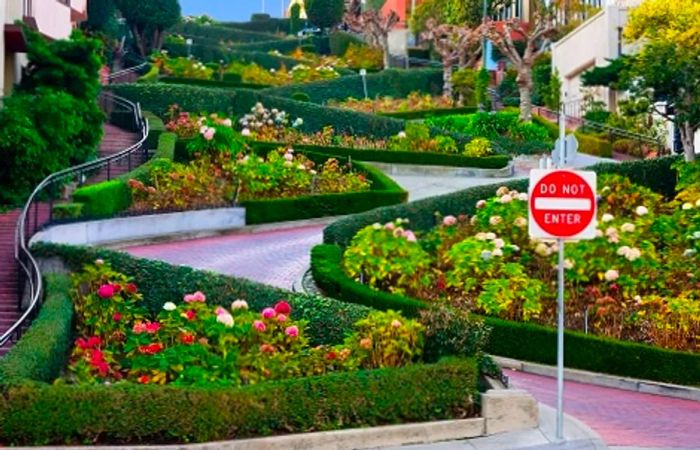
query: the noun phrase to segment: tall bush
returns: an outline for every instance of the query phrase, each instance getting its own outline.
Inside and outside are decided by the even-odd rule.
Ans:
[[[344,9],[344,0],[305,0],[305,8],[309,21],[321,29],[326,29],[331,28],[341,22]]]

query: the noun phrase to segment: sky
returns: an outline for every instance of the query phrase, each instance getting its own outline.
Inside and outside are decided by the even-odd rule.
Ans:
[[[280,17],[282,4],[286,7],[289,0],[180,0],[182,11],[184,15],[199,15],[206,13],[212,16],[219,21],[246,21],[250,19],[251,14],[262,12],[263,4],[265,8],[265,12],[274,17]]]

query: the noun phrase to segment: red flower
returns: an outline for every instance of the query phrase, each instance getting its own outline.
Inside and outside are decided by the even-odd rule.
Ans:
[[[122,290],[122,286],[119,284],[114,284],[112,285],[115,294],[120,292]]]
[[[101,338],[97,336],[94,336],[87,339],[87,347],[92,348],[100,346],[102,343]]]
[[[86,349],[89,348],[87,344],[87,341],[83,338],[78,338],[75,343],[76,345],[77,346],[82,349]]]
[[[154,354],[158,353],[163,350],[164,346],[160,343],[151,343],[151,344],[139,346],[139,352],[143,354],[153,355]]]
[[[337,359],[337,353],[334,351],[329,351],[326,355],[326,359],[330,360],[334,360]]]
[[[441,291],[444,291],[446,288],[446,281],[444,276],[442,275],[440,275],[437,280],[436,284],[436,288]]]
[[[290,304],[283,300],[279,302],[274,306],[275,313],[280,314],[289,315],[291,311],[291,309]]]
[[[188,319],[186,320],[193,321],[196,317],[196,312],[193,310],[189,310],[185,312],[185,317]]]
[[[160,328],[160,324],[157,322],[149,322],[145,325],[145,329],[147,333],[152,334],[156,333]]]
[[[143,375],[137,379],[138,382],[142,384],[147,384],[150,382],[150,378],[146,375]]]
[[[180,340],[183,344],[188,345],[190,345],[194,343],[195,337],[193,334],[185,333],[180,336]]]
[[[117,312],[113,314],[113,320],[117,322],[121,320],[122,317],[120,313],[118,312]]]
[[[97,293],[100,298],[106,299],[111,298],[115,294],[115,290],[113,286],[109,284],[105,284],[101,286],[100,287]]]
[[[133,283],[128,283],[126,286],[126,288],[127,292],[132,293],[132,294],[137,292],[138,290],[137,286]]]
[[[273,346],[269,344],[262,344],[260,347],[260,351],[264,353],[272,353],[275,351],[274,346]]]

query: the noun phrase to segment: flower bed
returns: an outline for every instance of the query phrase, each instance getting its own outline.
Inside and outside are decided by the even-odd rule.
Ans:
[[[78,300],[79,305],[109,304],[108,308],[92,309],[101,319],[81,322],[81,309],[74,318],[68,279],[61,276],[48,276],[48,297],[39,317],[26,335],[0,363],[0,442],[19,444],[68,444],[76,442],[133,444],[140,443],[157,444],[228,439],[284,433],[464,417],[472,410],[477,373],[473,360],[445,360],[436,364],[411,364],[406,367],[336,371],[341,351],[333,355],[334,346],[349,343],[343,340],[357,323],[359,333],[386,330],[369,337],[374,345],[399,332],[415,322],[329,299],[296,295],[259,315],[250,311],[276,302],[284,292],[250,282],[153,261],[145,261],[107,250],[45,245],[37,253],[62,257],[71,268],[102,257],[117,270],[134,274],[136,289],[114,272],[109,274],[109,283],[103,283],[107,265],[93,267],[93,274],[81,279],[81,286],[93,285]],[[299,366],[287,365],[293,377],[273,382],[258,382],[238,387],[234,383],[198,380],[204,386],[189,386],[173,381],[164,387],[154,382],[171,379],[149,375],[148,384],[138,382],[143,375],[131,374],[132,365],[119,367],[127,375],[109,385],[86,383],[74,385],[63,382],[49,384],[64,368],[74,319],[78,328],[85,325],[104,332],[101,340],[147,340],[144,357],[156,359],[175,348],[186,347],[181,356],[202,343],[197,340],[190,345],[179,328],[169,341],[164,340],[172,320],[190,331],[190,321],[178,315],[197,308],[197,319],[208,325],[199,332],[212,334],[206,345],[214,348],[218,341],[231,354],[245,342],[244,336],[277,336],[282,339],[270,341],[278,356],[287,344],[299,345],[307,335],[312,347],[299,355],[304,359],[318,352],[325,367],[333,366],[333,374],[299,377]],[[437,320],[426,322],[425,358],[434,347],[450,352]],[[92,354],[87,358],[98,377],[107,352]],[[166,302],[181,298],[185,292],[201,288],[207,291],[206,302],[196,292],[175,303],[175,309]],[[367,336],[358,334],[356,344],[360,353],[367,351]],[[77,352],[98,342],[90,338],[79,341]],[[256,351],[263,360],[276,361],[274,354],[264,353],[259,345]],[[129,314],[141,309],[146,316],[129,323]],[[239,300],[231,312],[231,299],[244,298],[251,310],[245,310]],[[163,349],[156,352],[152,340],[163,341]],[[366,327],[379,316],[383,325]],[[270,364],[270,375],[284,365]],[[197,356],[196,364],[204,364],[208,359]],[[127,302],[137,309],[109,309],[126,307]],[[195,373],[190,359],[186,370]],[[233,333],[239,341],[228,340]],[[293,323],[299,328],[288,332]]]
[[[368,113],[403,113],[411,111],[416,111],[438,109],[450,109],[453,105],[453,100],[442,96],[434,96],[416,91],[411,93],[405,98],[395,98],[387,96],[373,99],[356,99],[351,97],[342,101],[329,101],[329,106],[348,109]]]
[[[497,354],[547,363],[555,361],[553,330],[539,324],[551,324],[555,306],[553,243],[529,240],[522,226],[527,213],[521,198],[527,182],[513,182],[494,199],[478,203],[495,194],[496,187],[475,188],[460,193],[394,208],[385,209],[344,220],[326,229],[326,242],[350,245],[346,250],[328,245],[315,249],[311,262],[316,282],[331,295],[381,308],[393,308],[412,313],[439,299],[505,319],[486,319],[495,328],[489,350]],[[665,202],[656,194],[615,177],[608,177],[601,207],[602,236],[595,240],[569,244],[567,314],[569,328],[581,329],[587,305],[591,331],[597,334],[675,349],[695,351],[698,320],[696,306],[697,285],[685,281],[697,278],[696,266],[687,263],[697,255],[695,230],[699,225],[695,198],[688,195],[692,182],[678,185],[684,192],[678,204]],[[698,383],[700,358],[691,354],[589,335],[572,333],[568,364],[578,368],[680,383]],[[598,171],[623,173],[666,194],[672,194],[662,180],[674,180],[669,158],[651,162],[599,166]],[[407,224],[392,223],[394,217],[408,217],[414,230],[409,234]],[[384,262],[381,269],[370,270],[369,264]],[[357,253],[363,248],[374,259],[370,260]],[[540,349],[535,343],[545,342],[552,335],[552,341]],[[444,215],[436,227],[435,210]],[[655,363],[638,367],[644,357]],[[677,371],[675,365],[684,365],[690,372]],[[362,271],[363,285],[354,279]],[[606,177],[602,175],[599,186],[605,187]],[[462,217],[458,214],[470,214],[477,219]]]

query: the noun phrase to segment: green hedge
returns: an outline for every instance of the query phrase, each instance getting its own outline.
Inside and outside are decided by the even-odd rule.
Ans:
[[[387,113],[380,113],[380,115],[407,120],[411,120],[424,119],[432,117],[437,117],[449,115],[466,114],[471,114],[478,111],[478,107],[474,106],[467,106],[465,107],[460,107],[439,109],[423,110],[399,112]]]
[[[0,439],[16,444],[57,444],[78,443],[161,444],[177,442],[204,442],[279,434],[414,422],[450,419],[473,407],[477,370],[474,361],[451,360],[432,365],[416,365],[398,369],[383,369],[286,380],[241,387],[186,387],[119,384],[114,386],[28,385],[9,388],[0,401]]]
[[[79,188],[73,193],[73,202],[79,203],[83,204],[82,212],[84,216],[91,217],[110,217],[128,208],[132,203],[131,191],[127,184],[123,180],[115,179],[96,184]]]
[[[72,341],[73,305],[70,295],[70,280],[67,276],[49,275],[46,279],[46,296],[38,316],[29,329],[4,358],[0,358],[0,387],[19,383],[24,379],[28,379],[50,383],[59,376],[69,360],[67,350]],[[0,417],[2,417],[2,408],[0,400]]]
[[[612,143],[605,139],[604,139],[577,131],[574,133],[579,143],[579,152],[601,157],[611,158],[613,148]],[[533,115],[532,120],[536,123],[547,129],[549,136],[554,140],[558,139],[560,134],[559,125],[549,121],[537,115]]]
[[[390,96],[396,98],[402,98],[415,91],[437,95],[442,94],[442,71],[431,69],[413,69],[409,70],[397,69],[391,69],[367,75],[367,82],[368,94],[371,99],[377,96]],[[356,98],[364,98],[362,79],[359,75],[354,75],[311,83],[273,88],[268,89],[266,93],[281,97],[290,97],[295,92],[305,92],[313,103],[323,104],[331,99],[344,100],[351,97]]]
[[[288,34],[290,29],[290,18],[270,18],[266,20],[259,20],[244,22],[222,22],[218,24],[219,26],[231,28],[239,30],[251,31],[275,34],[279,33]]]
[[[238,51],[257,51],[264,52],[277,51],[284,54],[292,52],[299,47],[299,39],[293,39],[281,40],[277,39],[275,40],[270,40],[240,44],[231,45],[231,49]]]
[[[457,167],[463,167],[493,169],[498,169],[506,167],[511,159],[505,155],[497,155],[486,157],[471,157],[442,153],[383,150],[346,148],[334,146],[322,146],[298,144],[293,147],[298,150],[322,153],[342,157],[349,157],[353,160],[403,164],[430,165]],[[250,144],[255,148],[276,148],[286,145],[281,143],[256,142]]]
[[[354,34],[340,31],[335,31],[329,34],[329,43],[330,53],[335,56],[344,56],[350,44],[360,45],[364,45],[364,42],[358,37]]]
[[[145,142],[146,149],[152,149],[157,148],[160,137],[161,134],[165,132],[165,125],[163,121],[156,115],[149,111],[143,111],[143,117],[148,121],[149,127],[149,134]]]
[[[288,98],[275,97],[267,94],[267,90],[259,91],[244,89],[222,89],[154,83],[152,84],[128,84],[114,85],[109,87],[115,94],[139,101],[143,107],[159,115],[164,115],[171,104],[176,103],[186,110],[193,112],[215,111],[236,115],[247,113],[256,102],[262,102],[266,107],[284,110],[293,118],[300,117],[304,119],[303,130],[313,132],[322,130],[325,126],[332,125],[337,132],[384,137],[392,136],[404,129],[404,121],[396,119],[334,108],[327,108],[317,104],[292,100]]]
[[[380,171],[370,166],[359,163],[354,163],[356,169],[366,173],[368,178],[372,183],[371,190],[366,192],[323,194],[303,197],[250,201],[242,202],[241,206],[246,207],[246,224],[255,224],[304,219],[318,217],[351,214],[379,207],[405,202],[408,197],[408,193]]]
[[[224,81],[203,79],[199,79],[176,77],[161,77],[158,81],[168,84],[177,84],[193,86],[197,86],[217,88],[234,88],[257,89],[264,89],[270,87],[267,85]]]
[[[246,42],[253,42],[277,40],[283,40],[274,35],[255,31],[251,31],[215,25],[205,25],[189,22],[182,22],[168,29],[172,33],[192,37],[196,44],[197,37],[205,38],[217,41]]]

